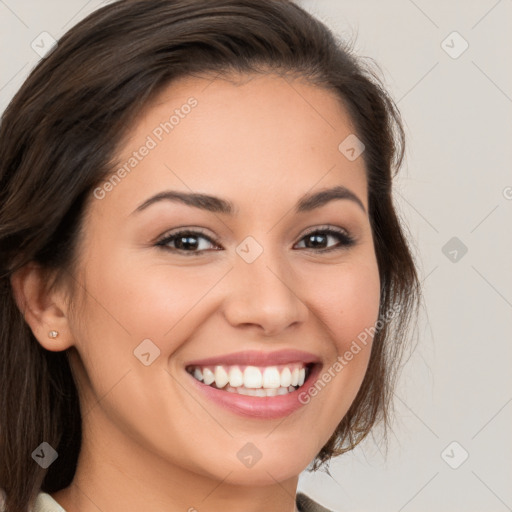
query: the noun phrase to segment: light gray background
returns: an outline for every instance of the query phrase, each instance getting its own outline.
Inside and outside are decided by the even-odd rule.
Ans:
[[[411,512],[416,511],[512,511],[512,443],[510,434],[512,415],[511,356],[512,306],[511,237],[510,222],[512,206],[512,1],[379,0],[303,0],[299,3],[343,37],[356,38],[356,52],[376,60],[382,69],[386,85],[397,102],[406,123],[408,142],[407,158],[396,188],[398,206],[408,225],[423,282],[426,305],[418,329],[419,343],[404,368],[396,396],[397,419],[386,459],[377,436],[331,464],[331,477],[323,472],[302,474],[299,487],[335,511]],[[40,58],[31,48],[31,42],[44,30],[58,38],[70,27],[102,4],[99,0],[0,0],[0,112]],[[469,249],[462,258],[458,248],[457,261],[451,261],[441,250],[454,236]],[[470,47],[457,58],[450,57],[465,43],[451,32],[457,31]],[[455,470],[463,457],[467,451],[468,459]]]

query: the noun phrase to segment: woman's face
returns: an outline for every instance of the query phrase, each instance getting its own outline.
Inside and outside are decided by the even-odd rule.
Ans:
[[[137,453],[139,465],[145,456],[193,473],[241,484],[260,485],[295,477],[308,465],[329,438],[355,398],[365,373],[371,349],[371,337],[355,351],[353,342],[378,320],[380,283],[368,213],[367,188],[363,159],[357,157],[349,118],[333,93],[304,83],[267,75],[248,78],[237,84],[227,80],[191,78],[173,83],[141,116],[120,153],[109,184],[102,183],[87,206],[77,279],[82,284],[83,303],[69,323],[81,363],[73,368],[80,378],[85,444],[115,454]],[[339,187],[337,196],[312,198],[318,192]],[[302,373],[307,382],[295,390]],[[195,198],[189,194],[204,194],[212,198]]]

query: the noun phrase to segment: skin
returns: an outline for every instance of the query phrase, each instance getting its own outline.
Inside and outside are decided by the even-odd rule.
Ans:
[[[124,163],[162,121],[194,95],[199,104],[103,199],[90,198],[79,245],[80,261],[71,286],[80,283],[75,311],[66,302],[68,287],[47,292],[41,270],[29,264],[12,279],[15,294],[38,341],[49,351],[67,350],[79,385],[83,422],[82,450],[73,484],[51,495],[69,512],[134,511],[292,511],[299,475],[327,441],[356,396],[367,367],[372,340],[310,403],[283,419],[244,418],[208,400],[192,386],[184,367],[188,361],[245,350],[271,351],[292,348],[311,352],[320,357],[325,370],[349,348],[352,341],[378,319],[380,282],[369,218],[365,170],[362,157],[350,162],[337,148],[354,131],[346,111],[333,93],[296,79],[292,81],[268,74],[238,79],[186,78],[172,84],[141,114],[117,158]],[[235,216],[209,212],[171,201],[161,201],[138,213],[131,214],[146,199],[165,190],[194,191],[227,198],[239,209]],[[303,194],[342,184],[360,198],[366,212],[352,200],[334,200],[311,212],[293,213],[294,205]],[[188,255],[155,245],[159,238],[180,227],[201,228],[214,242],[199,237],[201,256]],[[345,230],[357,241],[353,246],[322,253],[321,248],[339,245],[339,239],[324,234],[319,248],[307,248],[306,230],[328,224]],[[148,367],[134,357],[133,350],[147,337],[160,348],[160,356]],[[250,265],[236,253],[236,247],[249,235],[263,247],[263,253]],[[254,444],[263,456],[252,468],[245,468],[236,454],[248,441]],[[60,331],[55,341],[46,335],[51,328]]]

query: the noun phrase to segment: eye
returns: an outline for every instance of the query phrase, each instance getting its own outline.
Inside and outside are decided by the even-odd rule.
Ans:
[[[333,250],[339,250],[347,248],[355,244],[355,239],[350,236],[345,230],[326,226],[327,227],[318,228],[306,234],[301,241],[305,240],[306,249],[320,249],[316,252],[329,252]],[[327,248],[321,247],[330,239],[338,240],[338,244]]]
[[[178,251],[188,253],[187,255],[193,255],[191,254],[199,255],[204,251],[208,249],[208,244],[215,244],[215,242],[209,237],[200,231],[188,230],[183,230],[167,235],[158,241],[155,245],[174,251]],[[206,241],[206,243],[201,243],[200,240]]]

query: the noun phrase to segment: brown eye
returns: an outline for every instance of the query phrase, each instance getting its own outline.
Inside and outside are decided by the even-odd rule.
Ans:
[[[303,237],[301,241],[304,240],[306,249],[313,250],[318,249],[318,252],[324,252],[334,250],[347,248],[355,244],[355,240],[349,235],[345,231],[332,228],[327,228],[323,229],[319,229],[310,232]],[[329,239],[334,239],[338,241],[338,244],[330,247],[324,247],[328,243]]]
[[[179,251],[191,254],[200,254],[208,249],[207,245],[211,244],[215,245],[215,242],[209,237],[199,231],[183,230],[166,236],[158,241],[156,245],[173,251]],[[200,241],[206,239],[206,243]]]

